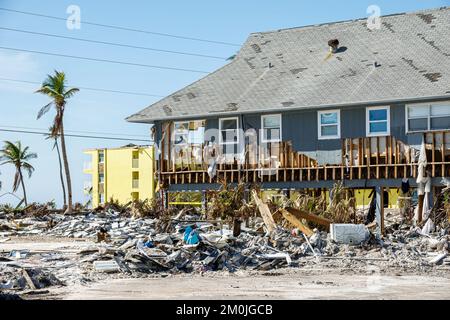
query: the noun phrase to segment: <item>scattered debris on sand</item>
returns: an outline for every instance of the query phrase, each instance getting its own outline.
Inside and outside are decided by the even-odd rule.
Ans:
[[[136,212],[129,214],[109,208],[70,216],[57,213],[16,216],[10,213],[0,213],[0,243],[11,244],[7,239],[31,237],[78,239],[88,241],[93,245],[80,247],[78,251],[0,250],[0,291],[5,292],[16,292],[26,290],[44,290],[49,287],[78,283],[84,283],[113,277],[138,277],[161,276],[183,273],[203,273],[213,271],[235,272],[239,270],[258,271],[267,271],[279,268],[304,268],[308,266],[320,266],[332,268],[352,268],[354,272],[366,272],[368,265],[377,267],[380,272],[384,270],[409,271],[414,273],[447,270],[450,263],[448,253],[450,242],[448,218],[443,218],[440,210],[436,215],[440,220],[432,223],[434,227],[423,233],[423,227],[399,215],[397,210],[385,210],[386,234],[380,238],[376,237],[371,227],[363,224],[334,224],[329,217],[320,216],[297,207],[281,206],[274,208],[262,202],[255,193],[256,205],[245,204],[254,209],[253,214],[235,219],[219,219],[220,214],[216,214],[216,219],[208,219],[199,209],[183,209],[167,214],[149,215]]]

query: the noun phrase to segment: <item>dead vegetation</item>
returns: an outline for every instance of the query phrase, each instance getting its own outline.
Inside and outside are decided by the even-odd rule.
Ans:
[[[246,188],[248,191],[248,186],[245,182],[241,182],[236,186],[234,187],[225,181],[221,181],[221,186],[219,190],[209,191],[207,194],[208,203],[207,218],[216,219],[221,219],[227,221],[231,221],[235,218],[242,219],[246,219],[255,215],[256,207],[254,203],[250,201],[247,201],[248,196],[246,193]]]
[[[448,227],[450,224],[450,189],[445,188],[437,197],[434,205],[430,213],[430,216],[433,221],[435,225],[439,225],[442,227]]]
[[[347,190],[343,187],[342,183],[339,182],[334,185],[330,192],[331,196],[329,202],[324,193],[317,195],[313,195],[306,193],[302,193],[294,200],[287,199],[282,205],[283,208],[292,208],[309,215],[317,216],[334,222],[335,223],[356,223],[356,218],[355,199],[347,194]],[[323,225],[318,224],[313,221],[304,221],[307,227],[314,229],[314,228],[323,229]]]
[[[28,217],[33,216],[37,217],[44,216],[54,213],[59,213],[63,210],[58,210],[55,201],[51,201],[46,203],[40,203],[34,202],[25,207],[13,207],[8,204],[4,204],[0,205],[0,212],[5,214],[10,215],[15,218],[16,217]]]

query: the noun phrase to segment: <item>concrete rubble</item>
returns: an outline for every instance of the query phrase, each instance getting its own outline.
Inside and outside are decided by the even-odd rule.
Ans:
[[[368,263],[377,265],[380,270],[386,269],[427,271],[450,266],[450,260],[448,256],[449,240],[448,228],[441,228],[433,233],[423,234],[421,229],[410,224],[395,220],[396,216],[386,215],[388,233],[380,241],[364,227],[347,227],[343,233],[364,235],[363,239],[348,241],[336,238],[336,227],[332,234],[314,229],[313,234],[307,237],[297,230],[290,230],[279,226],[270,233],[263,230],[264,222],[260,217],[251,218],[246,225],[242,223],[240,235],[236,237],[227,225],[202,220],[199,214],[187,214],[176,220],[126,217],[111,210],[107,212],[70,216],[58,214],[17,219],[0,216],[0,239],[19,237],[42,237],[86,239],[94,243],[75,252],[15,250],[7,252],[0,251],[0,290],[38,290],[53,286],[75,283],[84,283],[112,277],[135,277],[164,276],[181,273],[201,273],[215,271],[235,272],[239,270],[268,270],[287,267],[300,268],[308,266],[347,267],[364,270]],[[98,242],[100,230],[109,236]]]

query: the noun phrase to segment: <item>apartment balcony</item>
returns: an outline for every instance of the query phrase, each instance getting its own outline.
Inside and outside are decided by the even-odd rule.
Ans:
[[[93,166],[91,161],[85,161],[83,164],[83,172],[86,174],[92,174]]]

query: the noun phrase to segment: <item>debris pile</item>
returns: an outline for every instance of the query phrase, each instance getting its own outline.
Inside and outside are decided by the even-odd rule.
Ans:
[[[378,238],[366,224],[337,224],[326,216],[313,214],[317,207],[311,207],[305,199],[296,205],[291,203],[274,209],[259,199],[256,192],[252,193],[255,202],[245,203],[246,207],[239,215],[240,194],[236,199],[227,191],[215,194],[213,218],[191,209],[183,209],[170,215],[154,211],[150,214],[142,213],[156,207],[151,204],[143,203],[130,204],[133,214],[126,214],[121,209],[110,206],[106,209],[70,216],[57,213],[24,217],[17,219],[7,214],[0,215],[0,244],[14,237],[36,236],[46,238],[80,239],[78,250],[67,251],[61,250],[48,251],[18,250],[0,251],[0,290],[36,290],[67,283],[84,283],[112,277],[143,277],[184,273],[203,273],[212,271],[265,270],[288,267],[302,268],[319,266],[365,272],[369,264],[376,265],[381,271],[390,269],[419,272],[439,271],[450,266],[449,248],[450,244],[448,221],[444,219],[430,231],[423,232],[422,226],[416,225],[400,216],[397,212],[385,211],[386,235]],[[345,209],[331,205],[325,208],[325,212],[340,210],[342,219],[355,218],[357,213],[351,212],[350,216],[344,214]],[[352,206],[351,200],[344,202],[344,206]],[[443,197],[442,202],[448,205],[448,199]],[[239,217],[233,218],[232,212]]]

